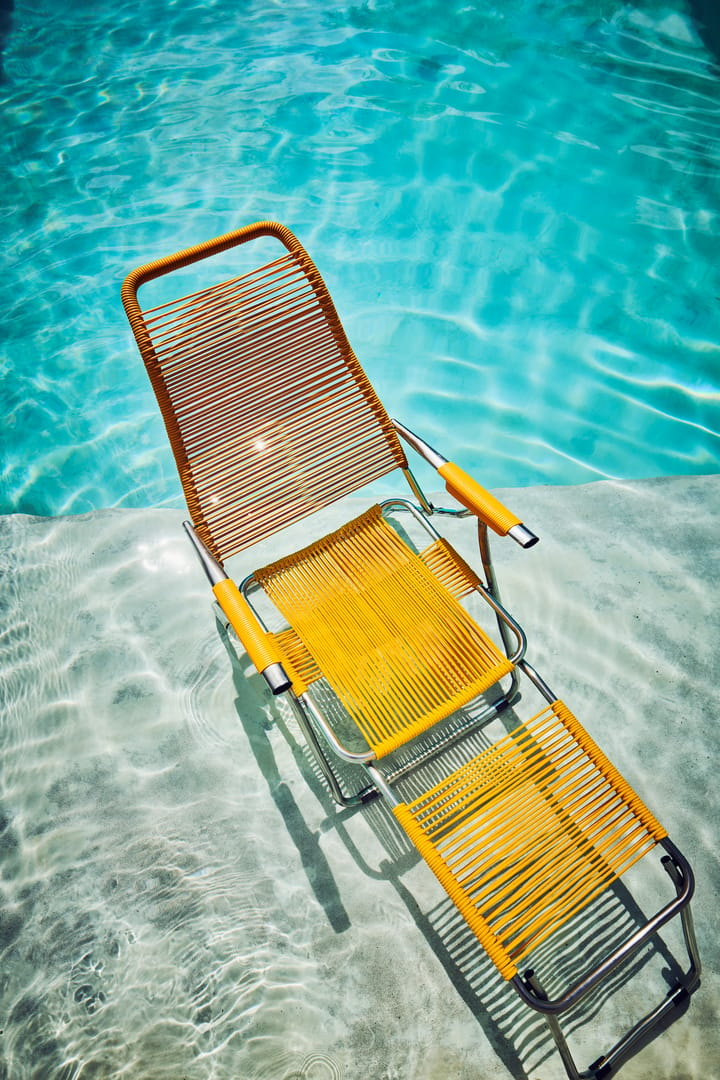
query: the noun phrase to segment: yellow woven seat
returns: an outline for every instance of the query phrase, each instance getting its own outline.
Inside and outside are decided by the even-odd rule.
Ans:
[[[316,764],[336,802],[347,807],[383,797],[498,969],[529,1006],[545,1014],[568,1075],[603,1080],[698,986],[700,967],[689,908],[694,885],[691,867],[657,821],[527,659],[525,634],[501,602],[489,548],[489,530],[529,548],[538,540],[519,518],[461,469],[387,414],[349,344],[326,285],[305,249],[287,228],[274,222],[260,222],[139,267],[123,283],[122,300],[160,405],[192,521],[185,526],[211,584],[222,619],[274,694],[286,694]],[[580,1075],[556,1019],[658,936],[659,929],[679,915],[690,965],[661,1003]],[[576,977],[557,930],[590,908],[592,900],[659,844],[674,897]],[[296,552],[253,571],[271,556],[255,555],[238,588],[223,565],[319,510],[399,470],[409,484],[410,497],[373,506],[344,527]],[[446,514],[475,517],[481,569],[471,569],[433,525]],[[438,514],[407,465],[405,444],[435,469],[454,503]],[[550,1001],[537,973],[521,970],[522,961],[539,953],[566,988]],[[175,274],[183,284],[173,291],[165,279],[151,303],[140,308],[138,290]],[[468,612],[485,603],[498,632],[492,639]],[[416,528],[429,537],[414,549],[403,538]],[[541,713],[525,704],[525,689],[546,703]],[[225,258],[232,263],[229,278],[215,269]],[[353,722],[362,739],[344,741]],[[407,514],[396,530],[386,518]]]
[[[518,974],[518,963],[668,834],[599,749],[565,705],[558,701],[409,804],[400,803],[393,811],[506,980]]]
[[[421,557],[414,553],[384,519],[379,506],[374,506],[359,518],[307,548],[255,572],[255,576],[300,639],[318,669],[325,676],[379,759],[478,696],[512,670],[512,664],[433,574]]]

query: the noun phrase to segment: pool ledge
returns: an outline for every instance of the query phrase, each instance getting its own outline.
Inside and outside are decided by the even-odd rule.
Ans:
[[[498,1078],[553,1080],[560,1068],[540,1030],[516,1015],[482,968],[462,971],[440,942],[448,911],[423,867],[410,865],[397,880],[389,867],[385,823],[376,816],[337,816],[308,766],[284,714],[269,704],[258,681],[239,678],[215,629],[205,582],[181,530],[181,510],[111,510],[66,518],[0,517],[4,593],[4,705],[0,720],[0,867],[5,873],[2,911],[4,1052],[13,1076],[58,1075],[70,1052],[103,1075],[218,1077],[352,1077],[361,1074],[415,1080]],[[622,1070],[623,1080],[712,1077],[720,1060],[720,947],[717,937],[720,720],[720,614],[717,553],[720,475],[507,490],[498,493],[542,539],[530,552],[505,541],[494,544],[503,600],[528,631],[531,657],[661,819],[693,864],[698,881],[694,910],[704,967],[703,984],[683,1017]],[[442,526],[462,553],[471,557],[476,543],[471,522],[449,521]],[[613,1008],[586,1022],[576,1037],[609,1042]],[[331,524],[361,505],[352,500],[330,511]]]

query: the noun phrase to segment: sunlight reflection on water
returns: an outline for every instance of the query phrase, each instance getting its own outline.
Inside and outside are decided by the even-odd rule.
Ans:
[[[715,471],[718,459],[718,75],[688,17],[597,4],[567,5],[556,13],[514,0],[501,13],[455,4],[380,2],[329,11],[305,0],[277,6],[256,0],[239,15],[200,0],[180,8],[94,5],[93,9],[18,7],[6,45],[0,195],[12,210],[5,247],[12,260],[0,288],[6,315],[3,510],[53,514],[111,506],[180,504],[179,489],[162,425],[118,302],[118,283],[135,264],[258,218],[273,217],[290,225],[320,263],[357,352],[390,410],[492,486]]]

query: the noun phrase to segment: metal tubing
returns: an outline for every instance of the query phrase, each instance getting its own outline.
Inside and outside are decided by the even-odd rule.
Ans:
[[[371,777],[375,786],[380,793],[388,802],[393,807],[399,805],[400,801],[390,787],[382,774],[376,766],[372,765],[368,765],[367,770]]]
[[[400,498],[392,498],[381,501],[380,506],[383,512],[395,509],[410,513],[415,519],[428,533],[435,540],[443,539],[441,535],[431,522],[408,500]]]
[[[351,796],[346,795],[336,774],[307,716],[303,702],[293,694],[290,698],[299,725],[324,777],[327,781],[334,799],[338,804],[344,807],[354,806],[367,801],[367,794],[365,790]]]
[[[493,609],[497,618],[502,620],[514,635],[517,641],[517,648],[511,655],[504,637],[503,638],[509,658],[512,663],[518,663],[524,655],[527,645],[526,636],[522,628],[498,600],[494,597],[489,589],[481,585],[475,589]],[[407,500],[397,499],[389,499],[380,504],[383,511],[398,508],[408,512],[416,519],[435,540],[443,539],[441,535],[433,525]]]
[[[429,515],[433,514],[435,509],[433,505],[427,498],[412,472],[409,468],[404,468],[402,471],[410,487],[417,499],[423,512]]]
[[[689,904],[681,910],[681,917],[684,936],[691,964],[690,972],[688,972],[686,988],[690,994],[699,984],[702,968],[694,926],[694,922],[691,909]]]
[[[539,542],[539,537],[530,530],[522,523],[518,523],[509,529],[507,535],[509,536],[523,548],[527,549],[533,546]]]
[[[661,841],[661,845],[669,854],[662,860],[665,868],[671,877],[679,896],[689,891],[688,902],[694,892],[694,876],[689,863],[667,836]],[[691,966],[685,978],[685,986],[689,993],[693,991],[698,984],[702,970],[702,966],[696,939],[693,919],[689,903],[686,903],[681,912],[683,932]]]
[[[433,467],[438,470],[444,465],[448,464],[448,459],[432,447],[423,439],[393,417],[391,421],[400,436],[422,457]],[[525,549],[532,547],[538,542],[539,538],[521,522],[517,522],[508,529],[506,534]],[[415,490],[414,483],[410,485]]]
[[[659,842],[672,861],[672,868],[679,873],[673,873],[666,862],[663,862],[675,885],[678,895],[686,895],[689,902],[694,892],[694,876],[690,864],[669,837],[665,837]]]
[[[277,662],[269,665],[263,669],[261,673],[273,695],[277,696],[288,691],[292,685],[292,681],[285,671],[281,663]]]
[[[690,967],[679,985],[670,990],[666,998],[640,1020],[608,1051],[591,1066],[588,1075],[595,1077],[609,1077],[617,1065],[627,1059],[635,1049],[655,1027],[676,1009],[680,1008],[698,986],[701,972],[701,964],[696,942],[690,905],[694,884],[692,871],[688,862],[668,837],[660,843],[668,853],[661,861],[675,886],[677,895],[685,899],[680,914],[683,934],[690,963]]]
[[[307,693],[300,694],[298,699],[310,713],[331,746],[338,756],[351,763],[366,765],[375,760],[375,754],[371,751],[359,753],[350,751],[341,744],[320,711]]]
[[[498,600],[500,600],[500,595],[491,555],[487,525],[483,521],[478,521],[478,544],[487,584],[489,589]]]
[[[581,1080],[581,1075],[578,1070],[566,1040],[556,1016],[548,1013],[545,1018],[559,1054],[563,1062],[569,1080]],[[532,970],[525,973],[524,981],[530,991],[540,999],[547,1000],[547,994]]]
[[[478,519],[478,543],[482,562],[488,588],[497,601],[502,602],[492,560],[489,538],[488,527],[484,522]],[[504,621],[500,617],[496,616],[499,631],[506,651],[506,655],[510,656],[512,649],[508,629]],[[511,677],[511,685],[506,697],[511,698],[516,693],[518,686],[517,670],[513,670]]]
[[[400,436],[422,457],[433,467],[437,469],[442,465],[447,463],[448,459],[435,450],[421,438],[394,418],[392,418],[391,422]]]
[[[394,783],[429,761],[436,755],[463,739],[470,733],[496,715],[509,704],[507,695],[503,695],[486,708],[482,713],[469,719],[464,723],[450,731],[446,736],[418,753],[409,760],[395,767],[386,777],[388,783]]]
[[[523,658],[517,665],[545,698],[551,704],[558,700],[557,696],[529,662]]]
[[[546,1014],[545,1018],[570,1080],[598,1080],[612,1075],[616,1067],[631,1056],[636,1047],[643,1041],[648,1033],[679,1005],[675,995],[671,994],[639,1021],[609,1050],[592,1063],[587,1070],[579,1072],[559,1023],[557,1016]],[[532,971],[525,974],[525,981],[531,991],[539,997],[548,998]]]
[[[490,592],[486,587],[479,586],[476,590],[494,610],[497,618],[502,620],[515,636],[517,641],[517,647],[513,653],[508,655],[508,659],[514,664],[521,664],[527,647],[527,638],[522,628],[503,606]]]
[[[604,960],[559,998],[552,1000],[544,1000],[534,996],[517,974],[512,980],[515,989],[529,1006],[543,1013],[558,1014],[576,1003],[633,954],[689,903],[694,889],[694,879],[688,863],[671,842],[663,840],[660,844],[672,854],[673,860],[677,857],[683,876],[681,882],[676,885],[677,897],[666,905],[641,928],[633,934]]]
[[[267,624],[256,607],[252,602],[251,593],[260,591],[260,587],[255,580],[254,571],[245,577],[241,582],[239,586],[239,590],[251,608],[256,619],[264,631],[269,632]]]
[[[189,521],[184,521],[183,526],[192,544],[211,585],[215,586],[228,577],[222,566],[211,554],[197,533],[194,527]]]
[[[670,995],[660,1002],[656,1007],[629,1030],[619,1041],[592,1066],[592,1076],[610,1076],[617,1065],[631,1056],[636,1046],[643,1041],[648,1033],[662,1021],[665,1017],[679,1006],[675,995]]]

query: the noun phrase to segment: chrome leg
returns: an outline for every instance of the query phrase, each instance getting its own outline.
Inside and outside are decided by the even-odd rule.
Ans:
[[[667,837],[659,843],[668,852],[661,860],[676,889],[677,899],[663,910],[670,917],[655,916],[639,931],[611,958],[578,984],[576,990],[553,1002],[549,998],[533,971],[528,971],[524,977],[516,976],[512,980],[515,988],[526,1003],[544,1014],[570,1080],[606,1080],[641,1046],[658,1026],[672,1017],[673,1013],[684,1007],[690,996],[699,984],[701,967],[689,904],[693,891],[693,876],[689,865],[682,854]],[[619,958],[627,959],[636,951],[639,943],[648,939],[677,913],[681,918],[681,924],[690,963],[688,970],[660,1003],[639,1021],[606,1053],[602,1055],[583,1072],[578,1072],[557,1019],[559,1013],[581,999],[606,974],[619,965],[615,961]]]
[[[582,1075],[578,1071],[568,1045],[556,1016],[548,1013],[545,1018],[559,1054],[563,1062],[569,1080],[581,1080]],[[549,1000],[534,971],[530,970],[526,972],[523,980],[528,990],[537,998],[541,1000]]]
[[[692,993],[699,983],[701,972],[701,963],[689,901],[682,909],[681,913],[682,929],[690,963],[690,967],[683,979],[683,986],[687,993]],[[692,873],[688,863],[669,838],[665,838],[661,843],[668,854],[662,858],[662,865],[671,878],[679,897],[688,887],[688,882],[692,891]]]
[[[297,721],[321,771],[329,786],[334,800],[343,807],[349,807],[364,804],[377,796],[378,792],[374,786],[369,785],[352,795],[347,795],[343,790],[340,780],[337,776],[309,719],[302,703],[294,694],[289,695]]]
[[[484,522],[478,520],[478,543],[484,572],[488,590],[495,600],[502,603],[498,584],[493,565],[489,541],[488,529]],[[515,650],[515,645],[510,630],[506,624],[500,617],[496,616],[499,630],[507,656],[511,656]],[[518,679],[517,674],[514,669],[511,676],[511,683],[506,695],[508,702],[515,698],[518,690]]]
[[[517,665],[532,683],[543,697],[551,704],[557,700],[557,696],[554,692],[542,678],[530,663],[523,658]]]

